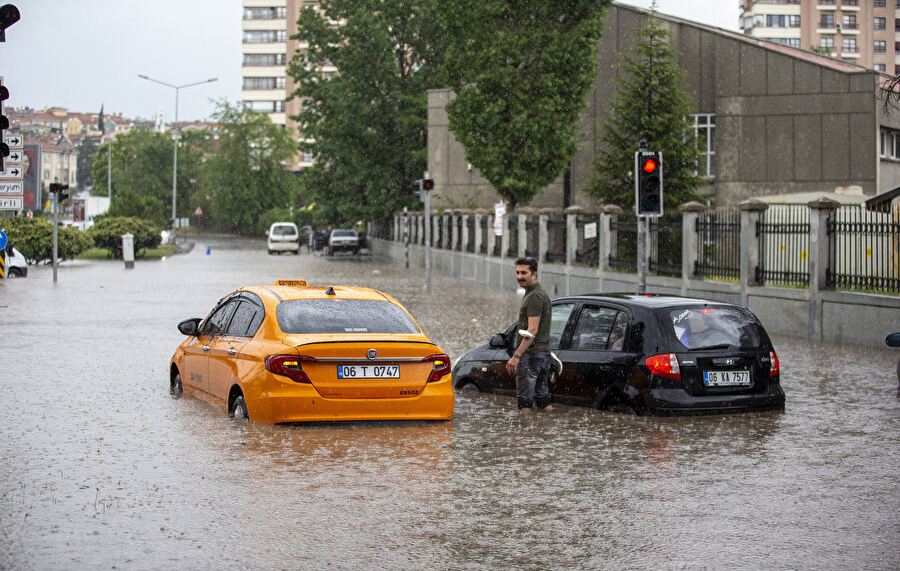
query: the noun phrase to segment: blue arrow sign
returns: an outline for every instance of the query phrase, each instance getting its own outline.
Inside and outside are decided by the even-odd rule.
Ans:
[[[8,242],[8,239],[6,233],[2,230],[0,230],[0,250],[3,250],[6,246]]]

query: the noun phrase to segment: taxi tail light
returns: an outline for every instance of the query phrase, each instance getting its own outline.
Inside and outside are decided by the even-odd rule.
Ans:
[[[307,356],[289,355],[271,355],[266,358],[265,365],[267,370],[274,374],[283,375],[298,383],[306,383],[311,384],[310,379],[302,369],[301,362],[310,362],[315,361],[315,358]]]
[[[645,364],[652,374],[665,378],[681,380],[679,363],[676,354],[661,354],[645,358]]]
[[[780,363],[778,357],[774,351],[770,351],[770,368],[769,375],[770,377],[774,376],[780,372]]]
[[[433,355],[425,358],[424,361],[429,362],[427,361],[433,362],[433,369],[426,382],[432,382],[440,380],[444,376],[450,373],[451,369],[450,360],[448,356],[443,354],[438,355]]]

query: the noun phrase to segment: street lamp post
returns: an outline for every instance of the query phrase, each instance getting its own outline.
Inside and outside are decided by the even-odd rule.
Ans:
[[[177,186],[177,166],[178,120],[178,93],[180,89],[216,81],[219,78],[211,78],[201,81],[180,85],[173,85],[147,76],[143,74],[138,74],[138,77],[175,89],[175,113],[173,171],[172,194],[172,216],[173,230],[177,224],[176,206]]]

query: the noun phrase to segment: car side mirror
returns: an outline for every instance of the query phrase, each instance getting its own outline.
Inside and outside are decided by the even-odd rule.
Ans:
[[[189,336],[197,336],[199,332],[199,323],[201,322],[201,318],[193,318],[182,321],[178,325],[178,330],[183,334]]]
[[[507,340],[505,335],[501,333],[496,334],[492,335],[489,345],[493,348],[507,348]]]
[[[900,333],[894,333],[887,336],[885,340],[887,346],[894,347],[900,347]]]

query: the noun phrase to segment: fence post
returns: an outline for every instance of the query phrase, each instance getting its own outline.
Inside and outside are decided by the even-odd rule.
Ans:
[[[485,211],[482,209],[478,209],[474,211],[474,232],[473,253],[480,255],[482,244],[484,239],[483,224],[483,220]]]
[[[538,222],[538,241],[537,258],[540,263],[545,263],[549,250],[549,229],[548,227],[550,214],[555,211],[550,208],[544,208],[539,211]]]
[[[616,205],[607,205],[602,208],[599,218],[599,226],[597,235],[598,243],[598,264],[601,275],[601,285],[603,272],[610,270],[610,259],[616,248],[615,238],[611,229],[611,221],[613,217],[623,215],[625,210]]]
[[[741,215],[741,248],[740,271],[740,286],[741,304],[747,307],[749,295],[748,287],[760,285],[756,272],[760,262],[760,239],[757,233],[757,228],[762,218],[763,214],[768,208],[768,204],[756,199],[750,199],[740,203]]]
[[[827,225],[828,218],[839,206],[839,202],[822,197],[807,204],[810,209],[810,226],[808,261],[810,302],[809,315],[809,338],[823,339],[821,291],[826,289],[829,252]]]
[[[534,209],[527,207],[516,210],[518,213],[518,224],[517,228],[518,236],[518,250],[517,254],[519,258],[525,257],[528,243],[527,223],[529,216],[534,215]]]
[[[502,216],[502,222],[501,247],[499,257],[502,258],[507,257],[508,253],[509,243],[510,225],[509,221],[513,215],[510,211]]]
[[[579,214],[585,210],[582,207],[574,205],[565,209],[566,217],[566,265],[570,267],[575,263],[576,254],[579,240],[577,223]]]
[[[699,255],[699,237],[697,231],[697,223],[701,214],[707,211],[707,207],[700,203],[693,201],[680,205],[679,210],[682,214],[682,289],[681,294],[685,297],[691,288],[690,282],[693,278]]]

